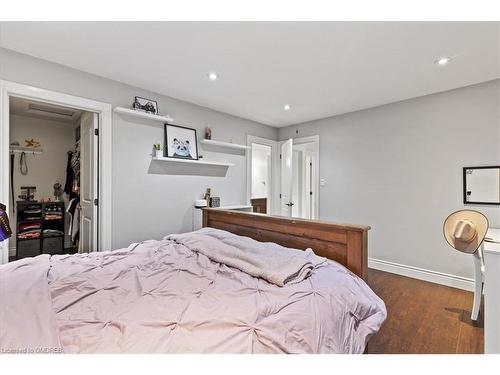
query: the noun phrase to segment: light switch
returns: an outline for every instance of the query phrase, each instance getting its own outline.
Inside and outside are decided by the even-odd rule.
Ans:
[[[326,184],[326,179],[322,178],[320,180],[320,186],[325,186]]]

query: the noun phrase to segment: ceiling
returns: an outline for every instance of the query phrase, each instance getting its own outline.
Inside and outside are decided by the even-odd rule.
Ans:
[[[11,114],[24,116],[60,122],[73,124],[80,118],[82,111],[70,108],[44,103],[26,99],[16,97],[12,97],[9,101],[9,110]]]
[[[269,125],[280,127],[371,107],[500,78],[500,23],[456,22],[153,22],[97,22],[1,22],[0,27],[0,46],[162,94]],[[454,58],[447,66],[438,66],[433,62],[441,56],[450,56]],[[217,72],[219,79],[213,83],[207,77],[207,72]],[[286,103],[292,107],[288,112],[283,109]],[[161,114],[169,114],[166,107]]]

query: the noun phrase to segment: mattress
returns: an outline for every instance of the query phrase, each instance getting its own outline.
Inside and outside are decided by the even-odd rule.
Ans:
[[[0,266],[0,352],[55,353],[362,353],[370,337],[378,331],[386,318],[384,302],[358,277],[339,264],[332,261],[326,262],[314,269],[304,281],[280,287],[258,277],[254,277],[238,269],[212,260],[187,246],[166,238],[160,241],[150,240],[115,251],[69,255],[41,255]]]

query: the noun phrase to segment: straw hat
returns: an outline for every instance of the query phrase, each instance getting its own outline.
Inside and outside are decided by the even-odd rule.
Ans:
[[[474,253],[479,247],[484,239],[489,226],[487,218],[482,213],[472,210],[460,210],[449,215],[445,221],[443,227],[444,235],[449,245],[458,250],[467,253]]]

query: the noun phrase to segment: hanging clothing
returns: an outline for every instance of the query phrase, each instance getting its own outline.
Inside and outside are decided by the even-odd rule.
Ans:
[[[23,151],[20,155],[20,173],[23,175],[27,175],[28,173],[28,169],[26,157],[26,153],[24,152]]]
[[[68,231],[67,235],[73,238],[73,231],[74,227],[73,222],[74,224],[75,213],[79,204],[79,198],[74,198],[69,201],[66,211],[70,219],[69,224]]]
[[[10,158],[10,182],[11,188],[12,202],[15,202],[14,189],[14,170],[15,154],[13,153],[11,153]],[[13,212],[15,212],[15,206],[14,204]]]
[[[74,174],[73,169],[71,165],[72,155],[73,157],[73,153],[72,151],[68,151],[67,155],[68,155],[66,171],[66,179],[65,183],[64,192],[67,194],[71,194],[72,190],[72,186],[74,178]]]
[[[6,206],[0,203],[0,242],[1,242],[8,238],[12,235],[12,231],[10,227],[8,216],[6,210]]]
[[[74,178],[74,179],[77,183],[77,185],[79,185],[80,179],[80,152],[79,145],[78,143],[76,149],[71,158],[71,166],[73,170]]]
[[[81,208],[79,200],[75,202],[77,203],[72,203],[71,206],[75,205],[73,210],[72,208],[73,213],[69,213],[71,216],[70,228],[68,232],[68,234],[71,238],[73,245],[76,245],[77,242],[79,237],[80,222]]]

